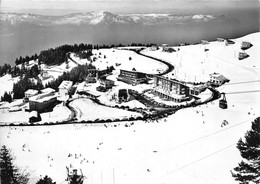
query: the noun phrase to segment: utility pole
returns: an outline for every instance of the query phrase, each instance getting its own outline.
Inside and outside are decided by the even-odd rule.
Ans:
[[[113,170],[113,183],[115,184],[115,178],[114,167]]]
[[[101,173],[101,184],[103,184],[103,179],[102,170]]]

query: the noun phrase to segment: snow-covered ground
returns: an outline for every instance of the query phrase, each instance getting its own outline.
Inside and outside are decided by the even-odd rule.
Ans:
[[[65,183],[66,173],[65,166],[80,167],[87,178],[84,183],[103,184],[121,183],[128,184],[142,184],[146,183],[163,184],[179,183],[186,184],[217,184],[221,183],[230,184],[237,183],[232,177],[230,172],[242,159],[236,146],[238,139],[244,136],[245,132],[250,129],[251,123],[260,113],[260,71],[259,57],[260,43],[260,33],[255,33],[235,40],[235,45],[226,46],[221,42],[212,42],[208,45],[183,46],[178,53],[166,53],[159,51],[143,51],[146,54],[169,61],[176,66],[178,78],[194,81],[196,75],[196,81],[205,81],[209,79],[208,73],[218,72],[230,79],[229,83],[219,88],[220,91],[226,93],[228,109],[223,110],[218,107],[218,101],[213,102],[193,108],[183,109],[168,117],[155,122],[136,121],[129,127],[124,126],[133,122],[124,122],[107,124],[46,126],[40,127],[0,127],[0,145],[7,145],[16,157],[16,164],[21,167],[27,167],[31,173],[31,183],[35,183],[41,176],[48,175],[59,184]],[[110,116],[109,111],[102,109],[86,100],[85,104],[74,100],[75,104],[86,118],[93,117]],[[107,56],[107,60],[114,62],[120,62],[120,56],[128,62],[129,55],[124,55],[130,51],[114,51],[110,50],[106,52],[102,50],[97,51]],[[241,41],[250,41],[254,46],[246,51],[251,57],[238,61],[237,56]],[[225,119],[229,123],[225,127],[220,126]],[[100,63],[106,63],[106,59],[94,61]],[[148,85],[136,88],[136,90],[145,89]],[[205,46],[210,50],[206,54],[204,51]],[[117,112],[116,116],[122,116],[121,112]],[[143,65],[145,71],[149,65]],[[117,77],[113,74],[110,78]],[[115,84],[120,86],[121,82]],[[110,115],[114,116],[115,111]],[[123,62],[120,66],[124,67]],[[135,60],[133,55],[132,60]]]
[[[76,110],[76,117],[79,121],[84,120],[88,121],[87,120],[106,119],[111,119],[109,120],[118,119],[116,118],[120,119],[132,117],[137,117],[141,115],[139,113],[131,112],[124,110],[112,108],[100,105],[95,103],[91,100],[87,98],[78,98],[80,99],[76,99],[71,102],[70,105],[72,107]]]
[[[61,103],[54,107],[53,111],[52,112],[42,113],[41,114],[41,121],[37,123],[44,123],[55,122],[53,123],[65,121],[69,119],[72,115],[72,113],[66,106]]]
[[[94,50],[91,52],[95,55],[92,56],[92,60],[96,59],[92,64],[97,67],[96,68],[101,70],[106,69],[107,66],[113,66],[117,70],[122,69],[131,71],[135,67],[136,71],[154,74],[159,72],[157,71],[163,71],[167,69],[166,65],[149,58],[137,54],[133,51],[125,50],[119,50],[111,48],[112,49],[104,49]],[[73,59],[79,63],[88,63],[90,62],[85,59],[81,60],[78,58],[74,56],[72,56]],[[118,66],[115,65],[117,64]],[[146,67],[149,66],[151,67]]]

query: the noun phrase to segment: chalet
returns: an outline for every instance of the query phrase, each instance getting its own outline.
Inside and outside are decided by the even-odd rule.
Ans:
[[[230,45],[235,44],[235,42],[231,40],[227,39],[225,40],[225,44],[226,46]]]
[[[25,98],[29,98],[38,94],[38,90],[28,89],[29,90],[25,91]]]
[[[46,110],[51,106],[54,105],[57,100],[57,95],[54,93],[45,93],[35,96],[34,96],[29,99],[29,110],[32,111],[44,112]]]
[[[118,81],[122,81],[129,84],[136,85],[138,84],[147,82],[147,78],[145,73],[135,71],[131,71],[123,70],[121,68],[120,73],[117,78]]]
[[[220,42],[224,42],[226,40],[223,38],[217,38],[217,41]]]
[[[251,47],[252,45],[250,42],[244,41],[241,43],[241,49],[244,50],[245,50]]]
[[[210,80],[209,82],[214,85],[219,86],[225,83],[225,82],[229,82],[229,79],[228,79],[222,75],[218,73],[213,73],[211,74],[210,75]]]
[[[72,87],[73,82],[71,81],[63,81],[58,88],[59,88],[59,94],[60,96],[64,96],[69,95],[69,93]]]
[[[201,40],[202,45],[205,45],[210,43],[206,40]]]
[[[154,86],[153,90],[154,94],[164,99],[173,101],[177,102],[181,102],[189,99],[189,87],[187,86],[183,83],[179,81],[172,79],[170,79],[163,77],[155,75],[154,78]]]
[[[149,48],[151,51],[155,51],[158,50],[158,46],[156,45],[151,45],[151,47]]]
[[[238,59],[241,60],[246,58],[250,56],[246,53],[244,52],[239,52]]]

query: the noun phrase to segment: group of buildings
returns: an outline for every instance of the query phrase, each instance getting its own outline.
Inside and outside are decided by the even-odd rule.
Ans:
[[[153,76],[154,83],[152,91],[153,91],[154,95],[161,97],[163,99],[172,101],[177,102],[181,102],[189,100],[193,96],[198,95],[206,89],[207,85],[189,85],[184,82],[157,75]],[[53,89],[49,88],[41,90],[40,93],[36,90],[29,89],[25,93],[25,97],[29,102],[29,110],[31,111],[44,112],[57,103],[61,101],[66,102],[69,98],[73,85],[72,81],[63,81],[58,88],[59,92],[58,93]],[[148,82],[149,79],[145,73],[140,72],[136,71],[120,70],[120,73],[116,79],[132,85],[136,85]],[[218,87],[229,80],[222,75],[217,73],[212,73],[214,74],[210,74],[210,78],[209,83]],[[106,90],[111,88],[115,85],[113,80],[107,79],[106,75],[102,75],[99,79],[95,78],[99,83],[100,87]],[[122,102],[130,100],[130,96],[127,89],[120,89],[117,94],[118,98],[116,98],[118,102]],[[86,81],[78,85],[78,90],[85,91],[84,87],[87,82],[91,83],[93,79],[87,77]],[[93,70],[91,77],[96,75],[96,72]]]
[[[153,91],[154,94],[166,100],[169,100],[177,102],[181,102],[189,100],[192,96],[194,96],[198,95],[202,92],[207,88],[207,85],[218,86],[219,86],[230,80],[218,73],[212,73],[211,75],[210,73],[210,78],[208,83],[203,85],[204,84],[193,86],[195,85],[189,85],[184,82],[176,80],[177,79],[171,79],[166,77],[155,75],[153,77],[154,82]],[[146,74],[139,72],[135,71],[131,71],[121,70],[120,74],[117,79],[121,81],[125,82],[129,84],[136,85],[142,83],[147,82],[148,78],[147,79]]]
[[[244,51],[246,50],[250,48],[251,46],[252,48],[252,44],[250,42],[244,41],[241,43],[241,50],[243,50],[243,51],[239,52],[238,59],[241,60],[246,58],[250,56]]]
[[[241,60],[245,59],[246,58],[250,56],[244,51],[250,48],[251,46],[252,48],[252,44],[250,42],[246,41],[242,41],[241,46],[241,50],[243,51],[239,51],[238,55],[238,59]],[[229,39],[217,38],[217,41],[221,42],[225,42],[226,47],[227,46],[235,43],[235,42]]]
[[[49,110],[52,106],[56,104],[57,101],[62,101],[68,99],[68,96],[72,87],[72,81],[64,81],[60,84],[59,88],[59,92],[57,94],[56,91],[54,89],[50,88],[46,88],[40,91],[40,93],[36,90],[34,90],[30,89],[25,92],[25,98],[28,98],[29,106],[29,110],[31,111],[44,112]]]

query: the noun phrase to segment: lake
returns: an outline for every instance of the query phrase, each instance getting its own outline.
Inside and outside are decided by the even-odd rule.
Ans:
[[[210,40],[214,40],[218,37],[231,38],[236,38],[251,33],[259,31],[259,12],[257,7],[241,8],[242,7],[225,10],[219,10],[213,13],[225,13],[226,16],[231,16],[238,20],[237,22],[211,23],[205,23],[186,25],[143,26],[72,26],[58,26],[35,28],[26,28],[18,27],[8,32],[5,30],[0,28],[0,65],[7,63],[14,64],[15,58],[22,56],[30,55],[38,53],[42,50],[58,46],[64,44],[84,43],[101,44],[130,44],[134,42],[139,43],[154,43],[158,44],[167,43],[173,45],[186,42],[187,43],[191,43],[200,42],[201,39]]]

